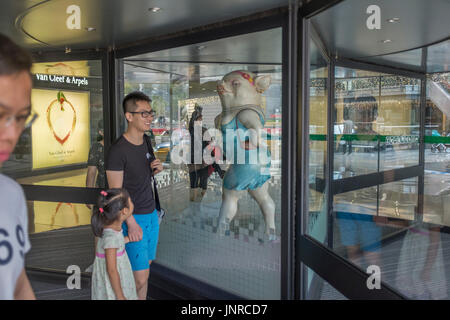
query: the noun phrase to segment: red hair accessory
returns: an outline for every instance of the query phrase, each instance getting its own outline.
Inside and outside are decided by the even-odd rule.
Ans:
[[[104,196],[107,196],[107,192],[105,191],[101,191],[100,194]]]
[[[100,213],[104,213],[104,212],[103,208],[99,208]]]
[[[239,74],[245,79],[250,82],[254,87],[255,85],[254,80],[249,74],[239,71],[234,71]]]

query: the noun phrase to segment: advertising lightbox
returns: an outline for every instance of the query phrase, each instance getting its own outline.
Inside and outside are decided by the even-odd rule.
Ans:
[[[88,157],[89,147],[89,92],[83,92],[40,89],[32,89],[32,103],[33,109],[39,116],[32,128],[32,166],[33,170],[38,169],[86,162]]]

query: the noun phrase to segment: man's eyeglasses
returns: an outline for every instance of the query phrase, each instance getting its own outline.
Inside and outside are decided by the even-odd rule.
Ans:
[[[22,130],[23,129],[29,129],[38,117],[38,114],[34,113],[28,113],[30,114],[18,115],[12,115],[0,114],[0,129],[6,128],[10,126],[14,121],[15,120],[17,128]]]
[[[156,112],[152,110],[152,111],[148,112],[150,111],[140,111],[138,112],[134,111],[136,112],[128,111],[128,112],[132,114],[142,114],[140,115],[144,118],[152,117],[155,117]]]

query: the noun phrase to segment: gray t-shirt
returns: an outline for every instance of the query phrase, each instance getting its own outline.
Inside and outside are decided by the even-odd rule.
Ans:
[[[14,292],[18,278],[24,267],[24,261],[25,255],[31,248],[28,235],[28,220],[26,203],[23,191],[19,185],[13,180],[1,174],[0,175],[0,300],[9,300],[14,298]]]

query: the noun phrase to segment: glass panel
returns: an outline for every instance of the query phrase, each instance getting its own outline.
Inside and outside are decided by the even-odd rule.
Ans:
[[[414,220],[418,199],[418,178],[413,178],[411,179],[407,179],[400,181],[384,184],[379,186],[379,203],[378,214],[381,216],[389,217],[406,220]]]
[[[305,298],[307,300],[349,300],[338,291],[325,280],[317,274],[311,269],[305,266],[306,279],[307,279]]]
[[[28,225],[30,236],[31,249],[26,258],[26,266],[64,271],[64,273],[69,265],[78,265],[83,272],[93,261],[94,257],[94,238],[90,224],[91,218],[91,210],[84,204],[79,204],[37,201],[27,201],[28,213]]]
[[[364,61],[375,63],[382,65],[390,65],[396,67],[402,67],[409,70],[413,70],[415,69],[420,71],[422,64],[422,48],[391,54],[384,55],[373,57],[366,57]]]
[[[450,138],[450,73],[431,74],[427,80],[427,104],[425,114],[425,177],[424,200],[424,221],[434,223],[440,225],[450,226]]]
[[[243,297],[254,299],[280,299],[280,246],[281,204],[281,134],[282,66],[280,60],[264,60],[260,65],[252,52],[267,52],[263,47],[270,43],[277,43],[268,50],[275,51],[266,57],[281,57],[281,28],[184,47],[124,59],[124,95],[138,89],[151,97],[156,116],[149,133],[154,143],[156,156],[163,161],[165,170],[156,176],[162,205],[168,212],[161,226],[156,261],[160,264]],[[241,70],[231,76],[239,82],[244,96],[248,97],[254,94],[255,99],[245,103],[260,106],[252,108],[252,121],[264,120],[260,135],[270,151],[270,164],[262,171],[256,171],[246,163],[238,163],[226,147],[225,162],[216,159],[221,168],[206,166],[207,174],[204,185],[195,185],[200,170],[187,161],[179,161],[178,155],[183,146],[189,156],[191,141],[189,125],[195,111],[201,106],[202,126],[207,129],[216,128],[216,118],[219,129],[234,128],[235,124],[239,126],[237,113],[230,112],[231,117],[219,122],[229,113],[223,111],[218,92],[218,82],[231,72]],[[228,46],[237,46],[250,52],[240,52],[240,57],[248,56],[256,59],[234,64],[229,60],[201,63],[192,63],[183,61],[207,61],[211,54],[223,51]],[[251,186],[243,179],[251,174],[255,185],[250,192],[244,192]],[[163,62],[155,57],[173,57],[176,62]],[[269,179],[261,186],[255,182],[263,176]],[[263,79],[269,80],[267,89],[263,91]],[[255,85],[264,92],[259,96]],[[237,192],[241,183],[244,191]],[[222,147],[217,136],[217,147]],[[189,52],[195,52],[195,60]],[[221,178],[222,170],[227,173]],[[253,41],[249,47],[248,39]],[[240,198],[231,197],[232,193]]]
[[[327,122],[328,90],[327,86],[328,70],[328,65],[314,41],[310,38],[310,71],[309,102],[309,132],[310,136],[309,151],[309,213],[306,220],[306,234],[310,235],[320,242],[326,242],[327,222],[327,195],[325,185],[325,175],[327,162]]]
[[[362,175],[392,169],[408,166],[418,165],[419,157],[419,134],[420,80],[370,72],[364,72],[360,70],[337,67],[335,70],[336,74],[335,89],[335,146],[334,165],[335,177]]]
[[[382,76],[381,81],[380,108],[377,116],[375,120],[374,130],[381,136],[380,149],[380,170],[386,170],[417,165],[419,164],[420,108],[420,80],[418,79],[395,76]]]
[[[427,48],[427,72],[431,73],[444,72],[448,73],[450,70],[449,65],[448,54],[450,50],[450,40],[447,40],[440,43],[435,44]],[[438,73],[434,75],[439,75]]]
[[[34,63],[32,69],[33,88],[32,93],[32,112],[39,116],[30,128],[24,131],[11,157],[1,168],[1,172],[14,178],[20,183],[25,184],[86,187],[87,166],[92,166],[88,186],[104,186],[103,123],[102,77],[100,61],[65,61],[59,62]]]

